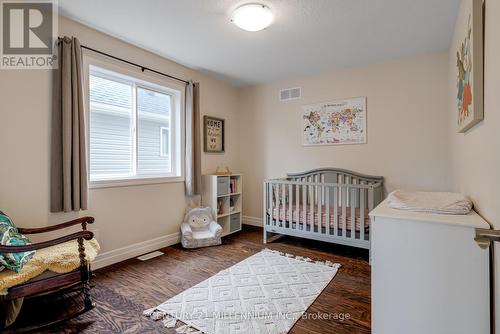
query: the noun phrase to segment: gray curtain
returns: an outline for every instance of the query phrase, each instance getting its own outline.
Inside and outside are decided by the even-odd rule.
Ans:
[[[185,98],[185,180],[185,190],[186,196],[192,196],[200,194],[201,188],[201,168],[200,129],[199,96],[199,83],[189,82],[186,87]]]
[[[63,212],[86,210],[88,202],[87,161],[86,140],[86,128],[85,121],[81,50],[80,43],[76,38],[64,37],[59,42],[58,69],[54,71],[53,84],[53,104],[51,170],[51,212]]]

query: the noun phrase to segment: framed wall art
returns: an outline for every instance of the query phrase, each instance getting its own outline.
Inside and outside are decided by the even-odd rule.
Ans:
[[[204,142],[204,152],[213,153],[223,153],[225,150],[224,134],[225,128],[225,123],[224,119],[208,116],[203,116]]]
[[[366,97],[357,97],[314,104],[303,106],[303,145],[307,146],[320,145],[366,144]]]
[[[483,60],[483,0],[463,0],[457,19],[454,40],[454,49],[456,53],[456,100],[458,132],[462,133],[468,130],[484,119],[483,105],[483,77],[484,73]]]

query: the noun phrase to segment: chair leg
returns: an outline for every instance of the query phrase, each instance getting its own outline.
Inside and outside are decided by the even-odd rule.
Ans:
[[[90,285],[88,282],[84,282],[86,283],[83,283],[83,287],[84,303],[86,309],[90,309],[94,307],[95,305],[95,304],[92,300],[92,298],[90,292]]]
[[[89,265],[86,261],[85,248],[83,238],[78,238],[78,247],[80,262],[80,269],[82,285],[82,289],[84,300],[85,309],[90,309],[95,306],[92,300],[90,293],[90,272]]]

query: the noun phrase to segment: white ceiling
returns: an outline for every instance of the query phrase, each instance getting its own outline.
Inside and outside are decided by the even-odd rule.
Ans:
[[[415,54],[444,50],[449,47],[460,0],[258,0],[271,8],[275,15],[275,23],[265,30],[253,33],[241,30],[230,22],[230,13],[241,4],[258,1],[251,0],[59,0],[61,14],[192,68],[211,74],[237,85],[249,85],[319,73],[323,71],[379,62]]]

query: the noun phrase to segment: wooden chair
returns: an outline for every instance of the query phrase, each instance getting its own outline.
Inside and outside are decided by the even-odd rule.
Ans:
[[[87,224],[91,224],[95,221],[93,217],[83,217],[53,226],[38,228],[17,228],[21,234],[36,234],[49,232],[63,229],[72,226],[81,224],[82,230],[75,233],[70,234],[51,240],[23,246],[4,246],[0,245],[0,253],[15,253],[42,249],[67,242],[73,240],[77,240],[80,265],[76,270],[66,273],[59,274],[51,272],[47,272],[22,284],[9,288],[6,295],[0,295],[0,303],[13,300],[24,297],[26,299],[57,292],[62,293],[81,291],[83,295],[84,304],[82,308],[61,318],[26,328],[21,329],[23,332],[55,325],[68,320],[84,313],[95,307],[90,294],[90,281],[92,274],[90,265],[86,260],[84,241],[93,239],[93,233],[87,230]]]

